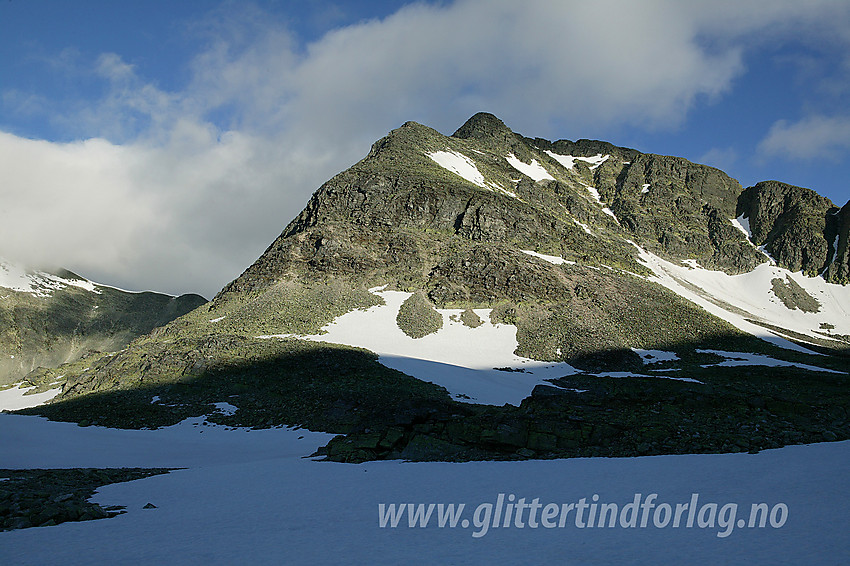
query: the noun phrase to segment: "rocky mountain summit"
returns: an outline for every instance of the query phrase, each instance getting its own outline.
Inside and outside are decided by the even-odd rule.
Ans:
[[[571,355],[611,348],[652,347],[677,341],[689,341],[705,332],[727,332],[721,321],[706,319],[701,311],[637,277],[622,276],[648,274],[637,247],[673,262],[688,261],[735,276],[767,263],[839,283],[847,269],[847,238],[840,239],[838,207],[809,190],[773,182],[761,183],[746,190],[720,170],[674,157],[652,155],[589,140],[551,142],[521,137],[490,114],[477,114],[449,138],[417,123],[408,123],[376,143],[363,161],[326,183],[260,259],[217,296],[210,309],[221,309],[232,297],[271,288],[285,280],[323,280],[331,276],[369,285],[390,282],[403,290],[423,289],[437,308],[510,305],[503,307],[516,315],[522,354],[535,358],[572,360]],[[527,257],[529,251],[561,259],[557,268]],[[573,338],[563,343],[553,336],[534,336],[542,326]],[[742,221],[750,225],[751,235],[742,227]]]
[[[365,158],[323,185],[262,256],[207,304],[133,342],[117,354],[27,375],[31,384],[63,383],[55,402],[31,411],[57,418],[114,426],[158,426],[203,413],[222,424],[256,426],[295,425],[343,434],[324,449],[329,458],[350,461],[379,458],[438,459],[507,458],[756,450],[790,443],[850,438],[850,393],[846,387],[850,333],[848,278],[848,204],[842,209],[810,190],[770,181],[746,189],[722,171],[675,157],[648,154],[598,141],[550,141],[517,135],[494,115],[475,114],[450,137],[410,121],[375,143]]]
[[[745,190],[739,197],[738,212],[749,220],[753,243],[764,247],[779,265],[793,271],[801,271],[811,276],[822,274],[827,281],[848,284],[847,242],[849,206],[845,205],[840,211],[829,199],[817,195],[814,191],[775,181],[765,181]]]

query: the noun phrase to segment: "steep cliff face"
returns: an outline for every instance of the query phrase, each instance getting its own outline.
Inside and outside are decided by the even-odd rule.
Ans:
[[[850,201],[841,208],[839,212],[833,214],[837,225],[836,233],[832,242],[832,259],[826,271],[825,275],[828,280],[832,282],[846,285],[850,283]]]
[[[623,226],[650,249],[668,258],[679,260],[691,258],[699,261],[701,265],[732,273],[749,271],[764,259],[741,239],[741,235],[728,221],[734,217],[736,200],[742,189],[738,183],[717,169],[691,163],[684,159],[665,156],[638,154],[628,166],[620,171],[607,169],[603,163],[596,176],[601,195],[607,195],[612,209]]]
[[[792,271],[801,271],[811,276],[825,273],[835,258],[834,242],[839,230],[838,208],[828,199],[817,194],[811,190],[775,181],[765,181],[747,189],[739,200],[737,212],[749,221],[753,243],[764,248],[778,264]],[[834,281],[833,276],[826,272],[827,279]]]

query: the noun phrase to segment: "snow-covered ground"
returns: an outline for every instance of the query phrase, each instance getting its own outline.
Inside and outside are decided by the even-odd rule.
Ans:
[[[551,151],[547,150],[544,152],[568,169],[572,170],[576,161],[582,161],[588,164],[590,169],[594,169],[598,167],[610,157],[610,155],[596,154],[598,155],[586,157],[557,154]]]
[[[510,154],[505,158],[512,167],[536,181],[549,180],[555,180],[537,160],[533,159],[529,165],[523,162],[513,154]]]
[[[0,287],[6,288],[15,291],[29,293],[38,297],[47,297],[51,295],[53,290],[57,290],[70,286],[78,287],[94,293],[100,293],[96,284],[86,279],[70,279],[39,271],[29,270],[0,258]]]
[[[451,150],[447,151],[437,151],[426,154],[440,166],[458,175],[466,180],[483,188],[488,188],[485,184],[485,179],[478,169],[473,160],[462,154],[456,151]]]
[[[518,198],[515,193],[491,181],[487,181],[473,160],[466,156],[454,150],[438,151],[425,154],[439,165],[445,169],[482,188],[504,194],[513,198]]]
[[[0,559],[4,565],[158,564],[388,564],[705,564],[836,565],[849,563],[850,491],[844,489],[850,442],[791,447],[754,454],[699,455],[513,462],[433,463],[372,462],[356,466],[303,459],[330,436],[298,430],[228,430],[191,421],[156,431],[122,431],[49,422],[37,417],[0,415],[0,468],[160,466],[189,468],[164,475],[101,488],[92,500],[105,505],[125,505],[128,512],[113,519],[72,523],[0,533]],[[655,507],[689,503],[697,493],[699,507],[716,502],[714,526],[656,527],[652,508],[647,526],[577,528],[574,512],[563,526],[531,528],[527,511],[519,529],[515,520],[483,532],[473,512],[489,503],[496,507],[499,494],[545,505],[585,502],[614,503],[623,508],[641,494],[641,502],[656,493]],[[463,503],[468,527],[438,527],[434,517],[426,528],[410,527],[406,515],[395,528],[379,526],[379,504]],[[745,525],[720,528],[721,520],[729,519],[728,504],[737,504],[737,518],[747,517],[752,503],[787,507],[787,518],[781,527],[750,528]],[[149,502],[157,508],[142,509]]]
[[[823,338],[822,324],[832,325],[831,333],[850,335],[850,287],[827,283],[822,277],[808,277],[768,263],[762,263],[750,272],[734,276],[700,267],[691,259],[688,266],[674,264],[638,247],[641,261],[655,273],[654,280],[683,297],[699,305],[709,312],[729,322],[740,329],[786,348],[812,353],[814,352],[793,343],[758,325],[751,323],[748,319],[760,321],[815,338]],[[772,280],[777,278],[782,280],[791,279],[820,303],[820,310],[814,313],[788,308],[772,291]],[[741,228],[746,234],[746,226],[742,224]]]
[[[491,323],[489,309],[474,309],[483,324],[475,328],[468,327],[459,320],[462,309],[438,309],[443,318],[443,329],[419,339],[410,338],[397,325],[396,319],[400,306],[412,293],[375,289],[369,290],[382,298],[385,303],[365,310],[355,310],[339,317],[330,324],[322,328],[325,334],[297,337],[304,339],[366,348],[378,354],[380,363],[422,380],[442,385],[458,400],[478,403],[500,405],[507,403],[517,405],[530,394],[536,384],[549,384],[544,380],[577,373],[576,369],[565,363],[542,362],[518,356],[513,353],[517,349],[516,326]],[[523,371],[503,371],[494,368],[509,368]]]
[[[35,389],[34,387],[26,387],[22,383],[6,389],[0,390],[0,411],[5,410],[12,411],[41,405],[56,396],[62,390],[59,388],[53,389],[40,393],[26,395],[27,393]]]

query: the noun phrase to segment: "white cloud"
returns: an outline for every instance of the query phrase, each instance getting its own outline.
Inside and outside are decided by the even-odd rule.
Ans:
[[[835,159],[850,150],[850,116],[829,116],[815,115],[793,122],[781,120],[774,123],[767,135],[759,144],[759,152],[764,156],[775,156],[799,160],[809,160],[821,158]]]
[[[116,54],[105,53],[89,68],[108,84],[107,95],[78,112],[65,105],[61,119],[88,141],[64,144],[28,140],[8,134],[0,134],[0,253],[41,263],[59,263],[107,283],[212,294],[247,266],[300,210],[313,189],[367,153],[370,143],[407,120],[416,120],[450,133],[475,111],[493,111],[517,131],[532,135],[555,135],[554,123],[576,127],[626,124],[661,129],[679,124],[698,98],[722,96],[744,70],[743,55],[755,36],[793,33],[797,26],[834,25],[829,15],[842,8],[836,2],[758,2],[684,3],[672,0],[575,2],[463,0],[450,4],[412,4],[383,20],[367,21],[332,31],[310,45],[300,46],[285,27],[256,8],[239,9],[228,3],[203,23],[206,45],[190,63],[185,89],[166,92]],[[777,140],[789,126],[775,127]]]
[[[179,122],[165,146],[143,144],[117,145],[100,138],[67,144],[31,141],[0,132],[0,201],[10,204],[0,208],[0,237],[4,256],[24,260],[34,265],[65,266],[95,280],[129,288],[147,288],[175,292],[195,291],[210,296],[258,256],[304,203],[310,191],[329,175],[323,157],[299,154],[296,147],[269,148],[268,140],[232,131],[218,138],[214,130],[192,122]]]

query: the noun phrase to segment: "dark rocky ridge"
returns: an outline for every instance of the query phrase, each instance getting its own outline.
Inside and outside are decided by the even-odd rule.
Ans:
[[[779,265],[793,271],[802,271],[808,275],[813,276],[824,273],[826,279],[832,282],[842,282],[841,273],[847,274],[846,256],[836,258],[833,245],[840,228],[841,219],[838,208],[828,199],[817,194],[811,190],[775,181],[763,181],[745,190],[739,198],[737,213],[749,219],[753,244],[764,247],[772,255]]]
[[[833,282],[845,284],[850,283],[850,201],[836,214],[838,221],[838,229],[837,252],[831,264],[827,269],[826,275],[828,280]]]

